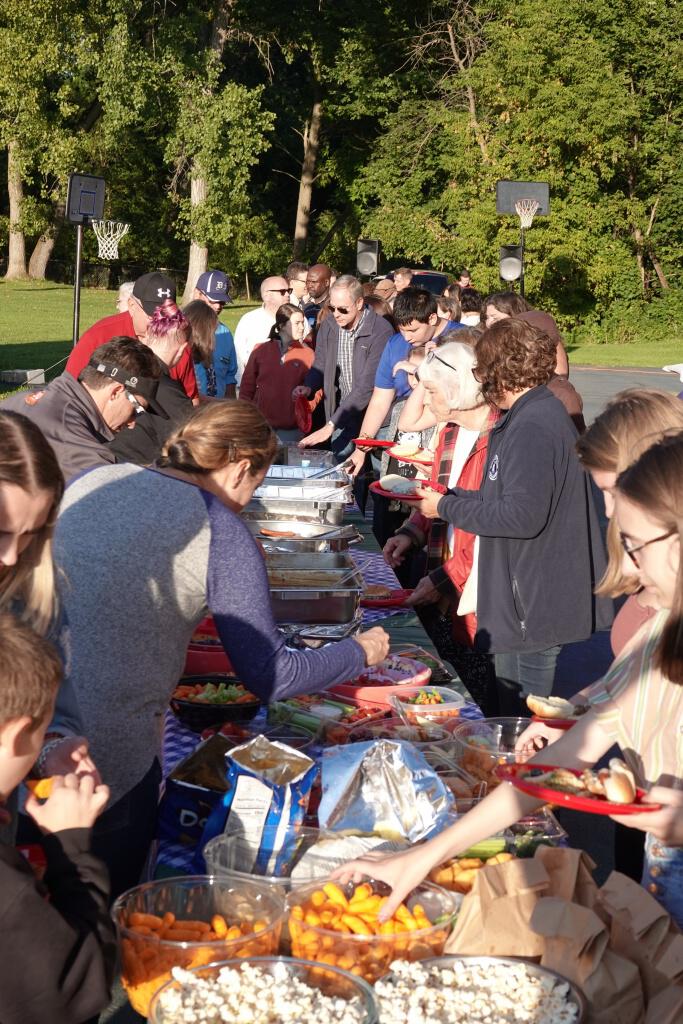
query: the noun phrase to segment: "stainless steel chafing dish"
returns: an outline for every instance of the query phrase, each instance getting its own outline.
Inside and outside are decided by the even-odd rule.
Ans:
[[[333,500],[319,496],[313,499],[287,497],[255,496],[242,512],[242,516],[247,520],[254,519],[261,521],[292,521],[334,525],[341,525],[343,521],[344,509],[347,501],[346,488],[337,488]]]
[[[262,486],[281,484],[314,484],[317,488],[347,486],[351,483],[348,473],[337,467],[329,467],[277,465],[271,465],[264,479]]]
[[[311,467],[315,469],[332,468],[338,464],[337,460],[332,452],[312,449],[299,448],[298,446],[283,446],[278,449],[272,465]]]
[[[332,526],[328,524],[297,521],[247,519],[247,525],[267,553],[285,553],[300,554],[318,552],[334,552],[347,550],[349,546],[361,540],[361,536],[355,526],[351,525]],[[293,534],[293,536],[273,537],[261,534],[263,528],[276,532]]]
[[[331,625],[348,624],[355,618],[363,589],[362,576],[348,554],[331,552],[302,555],[274,554],[266,558],[274,616],[278,623]]]

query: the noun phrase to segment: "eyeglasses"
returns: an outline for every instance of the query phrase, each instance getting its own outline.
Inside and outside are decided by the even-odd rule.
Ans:
[[[143,407],[132,393],[127,390],[125,393],[128,400],[134,408],[135,414],[139,415],[147,411],[144,407]]]
[[[279,289],[275,288],[267,289],[268,292],[277,293],[283,295],[290,294],[294,290],[291,287],[287,288],[281,288]]]
[[[433,361],[437,361],[451,369],[452,371],[458,373],[457,368],[453,366],[437,354],[435,350],[431,349],[428,353],[423,361],[423,365],[427,365]],[[420,382],[419,369],[415,370],[415,377],[418,382]]]
[[[640,568],[640,564],[635,555],[649,545],[665,540],[674,535],[677,531],[675,528],[665,533],[636,546],[632,546],[630,538],[620,531],[619,535],[622,546],[624,550],[636,568]]]
[[[331,313],[338,312],[343,315],[347,315],[350,311],[347,307],[329,305],[328,308]]]

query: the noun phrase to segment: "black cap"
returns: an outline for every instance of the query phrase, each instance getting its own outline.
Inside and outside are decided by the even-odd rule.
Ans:
[[[158,385],[158,379],[138,376],[115,363],[105,362],[92,358],[88,365],[92,367],[98,372],[122,385],[124,389],[132,394],[141,396],[146,399],[151,410],[163,418],[169,419],[167,412],[160,406],[156,400]]]
[[[153,315],[155,310],[167,300],[176,301],[176,286],[173,280],[166,275],[159,272],[151,272],[140,277],[135,281],[132,294],[138,301],[149,316]]]

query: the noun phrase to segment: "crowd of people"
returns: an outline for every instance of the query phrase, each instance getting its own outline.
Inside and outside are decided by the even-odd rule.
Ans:
[[[534,758],[551,743],[553,765],[593,766],[615,742],[658,811],[624,818],[615,851],[618,866],[644,882],[683,927],[683,443],[683,402],[661,391],[641,389],[622,392],[586,430],[580,396],[569,380],[567,351],[553,317],[511,292],[482,296],[467,271],[436,296],[406,267],[365,284],[324,264],[294,263],[261,283],[261,306],[242,315],[233,336],[219,316],[231,297],[231,279],[218,269],[200,275],[190,303],[179,309],[173,279],[155,270],[122,287],[116,312],[85,330],[60,376],[40,389],[15,394],[0,403],[0,818],[0,877],[3,887],[0,1019],[6,1024],[87,1022],[106,1005],[114,964],[108,902],[140,879],[155,831],[160,779],[160,725],[193,632],[209,609],[236,674],[263,701],[321,690],[385,659],[389,635],[379,626],[315,651],[291,651],[275,625],[262,553],[240,516],[282,444],[328,449],[353,478],[356,501],[365,511],[369,481],[388,468],[416,476],[417,500],[410,505],[372,495],[373,528],[386,561],[413,592],[409,599],[442,656],[452,664],[486,716],[528,716],[527,697],[551,695],[562,648],[611,626],[614,664],[599,682],[578,692],[591,709],[569,733],[533,721],[519,741],[520,756]],[[389,911],[439,863],[537,808],[533,799],[502,785],[438,837],[404,853],[345,865],[342,878],[368,873],[392,886]],[[414,441],[433,458],[430,469],[378,462],[367,441]],[[42,883],[15,849],[17,829],[23,842],[41,841],[48,864]],[[55,778],[46,803],[28,794],[19,815],[16,791],[24,779]],[[605,545],[599,512],[601,502],[609,522]]]

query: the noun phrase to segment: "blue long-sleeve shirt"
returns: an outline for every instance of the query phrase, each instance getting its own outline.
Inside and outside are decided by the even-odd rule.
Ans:
[[[195,363],[194,367],[200,394],[220,398],[225,397],[227,386],[236,384],[237,366],[237,358],[233,335],[226,325],[219,323],[215,333],[215,346],[212,364],[208,369],[201,363]]]

